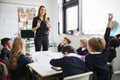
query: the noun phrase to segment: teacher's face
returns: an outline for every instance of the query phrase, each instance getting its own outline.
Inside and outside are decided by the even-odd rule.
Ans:
[[[40,15],[43,16],[45,15],[46,11],[46,10],[43,6],[40,11]]]

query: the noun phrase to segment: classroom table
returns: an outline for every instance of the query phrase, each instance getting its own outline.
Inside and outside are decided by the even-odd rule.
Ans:
[[[49,62],[50,62],[51,59],[56,58],[61,58],[63,56],[61,52],[57,52],[47,51],[42,51],[40,52],[34,52],[32,53],[32,57],[37,59],[37,61],[33,63],[28,64],[29,67],[31,68],[42,77],[47,77],[56,75],[62,73],[62,71],[57,71],[51,68],[52,67]]]

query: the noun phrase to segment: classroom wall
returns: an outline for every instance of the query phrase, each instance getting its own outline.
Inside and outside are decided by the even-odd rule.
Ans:
[[[48,15],[51,19],[51,12],[52,14],[51,9],[51,1],[49,0],[30,0],[32,1],[28,0],[0,0],[0,39],[4,37],[11,37],[9,38],[16,36],[17,36],[18,30],[18,15],[17,11],[18,13],[17,8],[20,7],[35,7],[36,9],[37,11],[40,5],[45,5],[47,9],[47,17]],[[52,39],[51,36],[49,37]],[[51,35],[51,33],[49,34]]]
[[[36,5],[34,6],[38,5],[43,4],[48,4],[48,1],[50,0],[30,0],[32,1],[28,0],[0,0],[0,2],[7,3],[13,3],[17,4],[15,3],[19,4],[30,5]]]
[[[113,20],[116,20],[120,22],[120,10],[119,12],[120,7],[119,6],[120,0],[83,0],[82,4],[83,3],[82,7],[83,5],[82,10],[83,8],[82,13],[83,13],[82,16],[83,17],[82,20],[82,25],[84,28],[84,33],[85,31],[88,35],[90,33],[87,31],[91,31],[92,34],[95,34],[93,33],[97,34],[99,33],[103,34],[103,29],[104,31],[107,21],[108,13],[113,13],[114,15]],[[92,27],[93,29],[90,28]],[[96,33],[95,32],[93,31],[96,31]]]
[[[45,6],[47,9],[47,15],[51,17],[51,1],[49,0],[0,0],[0,3],[7,3],[15,5],[13,4],[15,4],[23,6],[31,6],[39,8],[40,5],[45,5]],[[10,9],[10,6],[9,7]]]

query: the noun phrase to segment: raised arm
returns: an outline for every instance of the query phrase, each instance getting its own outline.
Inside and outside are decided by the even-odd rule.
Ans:
[[[108,20],[107,27],[105,33],[104,38],[106,42],[106,49],[109,45],[109,40],[111,28],[111,23],[113,18],[113,14],[108,14]]]

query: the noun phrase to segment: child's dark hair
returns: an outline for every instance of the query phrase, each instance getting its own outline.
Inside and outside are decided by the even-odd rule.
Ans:
[[[114,39],[113,37],[110,41],[110,47],[113,47],[115,49],[117,47],[119,47],[119,40],[118,39],[114,37]]]
[[[4,48],[5,46],[5,45],[9,40],[10,42],[10,38],[4,38],[1,40],[1,44]]]
[[[75,53],[75,51],[73,47],[69,45],[66,46],[62,48],[62,53],[64,54],[66,52],[71,53]]]
[[[64,39],[66,39],[69,45],[71,42],[71,40],[69,38],[65,37]]]

